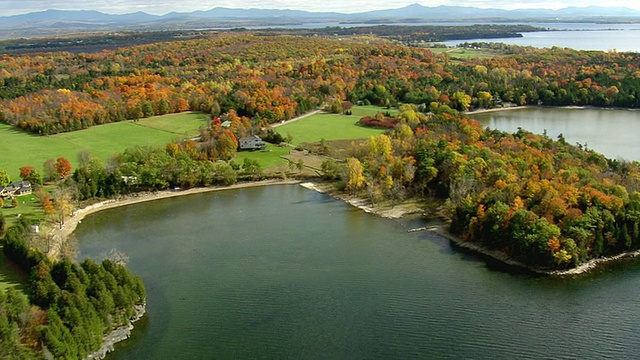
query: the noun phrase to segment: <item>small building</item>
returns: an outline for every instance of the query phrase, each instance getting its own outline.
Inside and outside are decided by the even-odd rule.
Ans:
[[[251,135],[253,136],[249,136],[241,138],[240,138],[238,142],[239,146],[239,150],[264,150],[266,146],[265,142],[258,136],[256,135]]]
[[[32,184],[28,181],[17,181],[19,182],[14,182],[9,185],[5,187],[0,187],[0,198],[11,198],[15,196],[30,194],[32,193]]]
[[[138,179],[137,176],[121,176],[122,181],[128,186],[132,185],[136,185],[138,183]]]

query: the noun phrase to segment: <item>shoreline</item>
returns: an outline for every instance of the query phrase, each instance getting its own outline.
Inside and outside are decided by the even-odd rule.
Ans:
[[[473,251],[480,254],[490,257],[506,265],[522,269],[538,275],[543,275],[557,277],[586,274],[600,265],[626,258],[634,258],[640,256],[640,250],[627,252],[612,256],[593,259],[587,261],[573,268],[562,270],[549,270],[532,267],[511,258],[502,252],[489,249],[481,245],[464,241],[460,238],[450,233],[440,224],[414,230],[414,231],[425,230],[432,232],[448,240],[458,247]]]
[[[146,312],[146,303],[139,305],[135,305],[136,314],[130,319],[128,324],[124,325],[113,330],[108,334],[103,337],[103,341],[101,348],[85,357],[84,360],[100,360],[105,358],[108,353],[115,351],[114,345],[129,338],[134,327],[134,323],[141,319]]]
[[[485,109],[481,109],[469,111],[461,112],[461,114],[466,115],[473,115],[487,113],[506,111],[510,111],[526,109],[563,109],[586,110],[592,109],[595,110],[613,110],[640,111],[640,109],[634,108],[612,107],[600,107],[589,105],[578,105],[556,106],[534,105],[524,105],[520,106],[516,106],[497,108]]]
[[[481,255],[487,256],[507,266],[520,269],[538,275],[560,277],[585,274],[595,269],[600,265],[622,259],[640,257],[640,250],[629,252],[607,257],[592,259],[577,266],[566,270],[551,270],[532,267],[528,265],[511,258],[502,252],[496,250],[492,250],[478,244],[467,242],[449,232],[444,228],[444,224],[438,225],[431,225],[415,229],[409,229],[408,232],[416,232],[425,230],[432,232],[454,244],[454,246],[472,251]],[[331,184],[314,182],[301,182],[300,185],[308,189],[323,193],[357,208],[363,211],[383,218],[392,219],[397,219],[409,215],[423,212],[423,209],[413,208],[411,204],[401,203],[397,204],[396,207],[389,209],[376,208],[369,206],[367,200],[359,197],[345,194],[337,193],[331,188]]]
[[[261,181],[241,183],[227,186],[218,186],[194,188],[186,190],[168,190],[152,193],[143,193],[118,199],[105,200],[74,211],[72,217],[67,220],[61,229],[57,228],[50,231],[55,243],[46,255],[55,258],[58,254],[62,241],[72,234],[85,217],[100,211],[119,207],[168,198],[219,191],[274,185],[292,185],[297,184],[310,190],[325,194],[370,214],[387,219],[398,219],[408,215],[423,213],[424,209],[411,202],[400,202],[393,207],[385,206],[372,207],[365,198],[337,192],[332,187],[332,183],[312,181],[271,179]],[[448,232],[442,224],[427,226],[423,228],[408,230],[412,232],[426,230],[434,233],[452,242],[456,246],[467,249],[492,258],[506,265],[520,268],[535,274],[553,276],[579,275],[590,271],[602,264],[626,258],[640,257],[640,250],[627,252],[612,256],[592,259],[573,268],[564,270],[551,270],[535,268],[510,258],[502,252],[486,248],[478,244],[467,242]]]
[[[299,186],[321,193],[326,194],[338,200],[342,201],[367,213],[388,219],[398,219],[411,214],[421,213],[424,211],[414,203],[408,202],[398,202],[394,207],[381,206],[371,207],[368,200],[357,196],[349,195],[345,193],[339,193],[334,190],[331,183],[306,181],[308,182],[301,182]]]

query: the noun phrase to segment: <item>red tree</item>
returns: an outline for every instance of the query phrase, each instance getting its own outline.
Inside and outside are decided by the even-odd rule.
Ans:
[[[22,166],[24,167],[20,167],[20,177],[24,180],[28,178],[31,173],[34,169],[32,166]]]
[[[59,157],[56,161],[56,165],[55,166],[56,170],[60,177],[64,177],[68,176],[71,172],[72,166],[71,168],[71,164],[68,159],[67,159],[63,157]]]

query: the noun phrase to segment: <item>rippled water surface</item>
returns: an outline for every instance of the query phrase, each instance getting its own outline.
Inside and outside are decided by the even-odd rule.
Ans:
[[[513,274],[495,268],[475,256],[453,249],[446,240],[425,232],[407,233],[408,229],[424,225],[418,220],[393,221],[376,218],[326,196],[294,185],[226,191],[157,201],[102,212],[85,219],[77,231],[82,255],[97,258],[114,247],[129,255],[129,267],[143,278],[148,290],[148,315],[137,326],[131,339],[119,345],[110,359],[230,359],[246,358],[323,359],[443,359],[639,358],[640,354],[640,265],[633,261],[623,262],[575,279],[552,279]]]

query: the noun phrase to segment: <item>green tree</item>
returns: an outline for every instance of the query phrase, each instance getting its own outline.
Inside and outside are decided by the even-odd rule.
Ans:
[[[11,182],[10,178],[6,170],[0,170],[0,186],[6,186],[10,184]]]
[[[56,168],[56,164],[55,160],[50,158],[45,161],[43,165],[44,173],[45,177],[49,180],[56,180],[58,176],[58,174]]]
[[[341,168],[339,164],[333,159],[330,158],[323,161],[321,165],[322,178],[329,180],[335,180],[340,178]]]

